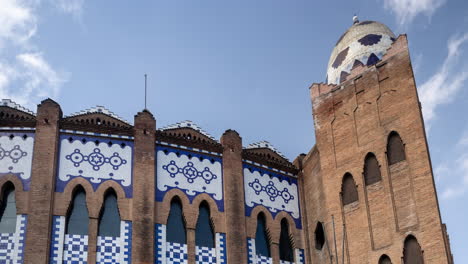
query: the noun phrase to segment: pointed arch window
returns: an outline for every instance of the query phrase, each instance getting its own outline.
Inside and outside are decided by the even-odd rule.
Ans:
[[[98,234],[99,236],[114,237],[120,237],[120,221],[121,221],[118,208],[117,197],[115,191],[111,189],[105,194],[103,206],[101,210],[99,221]]]
[[[182,244],[186,244],[186,230],[183,215],[182,205],[180,199],[176,196],[171,202],[170,212],[168,218],[167,225],[166,238],[167,242],[177,243]]]
[[[281,221],[280,243],[279,245],[280,253],[280,260],[291,262],[295,261],[294,260],[293,253],[293,247],[291,241],[291,239],[289,233],[289,225],[286,219],[284,217]]]
[[[406,158],[403,141],[397,132],[391,132],[388,139],[387,148],[387,156],[389,165],[391,165],[397,163],[406,159]]]
[[[206,202],[202,202],[199,208],[199,213],[197,221],[196,230],[196,234],[195,241],[197,246],[202,247],[215,248],[214,236],[214,232],[212,226],[210,218],[210,210],[208,205]]]
[[[66,234],[81,235],[88,235],[88,231],[89,217],[87,208],[86,203],[86,193],[82,187],[78,187],[78,188],[74,193],[71,206],[70,207],[67,215],[66,228]]]
[[[255,240],[256,252],[257,255],[259,255],[267,257],[271,257],[270,251],[269,242],[266,226],[266,219],[264,214],[260,213],[257,218],[257,224]]]
[[[16,218],[17,220],[16,210],[15,189],[12,183],[7,183],[3,189],[3,194],[2,199],[0,205],[0,233],[16,233]]]
[[[358,193],[356,185],[354,180],[351,174],[347,172],[343,178],[342,189],[342,199],[343,205],[344,205],[350,204],[356,201],[358,201]]]
[[[322,250],[323,247],[325,242],[325,234],[324,230],[323,225],[321,222],[317,222],[316,228],[315,231],[315,248],[318,250]]]
[[[403,258],[403,263],[406,264],[422,264],[424,263],[423,258],[423,256],[421,248],[417,240],[414,236],[410,235],[405,239],[404,245]]]
[[[370,185],[377,182],[381,181],[381,176],[380,167],[377,159],[373,153],[368,153],[365,159],[364,170],[364,177],[366,186]]]
[[[391,260],[388,256],[384,254],[384,255],[381,256],[378,263],[381,264],[392,264]]]

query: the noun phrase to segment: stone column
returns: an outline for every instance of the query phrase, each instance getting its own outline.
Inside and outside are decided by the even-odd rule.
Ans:
[[[55,186],[55,182],[59,140],[59,121],[63,115],[59,104],[50,99],[46,99],[38,106],[36,127],[33,154],[31,177],[31,182],[29,194],[29,208],[24,257],[25,263],[36,264],[48,264],[51,233],[51,224],[53,213],[53,206]]]
[[[132,215],[133,224],[132,241],[132,263],[137,264],[154,264],[154,214],[155,192],[155,138],[156,122],[153,116],[147,109],[135,115],[134,128],[134,143],[133,186]]]
[[[187,228],[187,242],[188,260],[188,264],[195,264],[196,262],[196,253],[195,234],[195,229],[191,228]]]
[[[280,244],[276,242],[272,242],[270,248],[271,252],[272,262],[274,264],[280,264],[279,245]]]
[[[99,218],[97,217],[90,216],[88,228],[89,229],[88,234],[88,263],[86,264],[94,264],[96,263],[97,253],[97,244],[98,228]]]
[[[242,139],[236,131],[232,130],[228,130],[221,136],[221,143],[223,147],[223,165],[224,193],[226,221],[227,253],[228,263],[245,263],[247,259],[246,238],[245,204],[244,193],[243,171],[242,166]]]

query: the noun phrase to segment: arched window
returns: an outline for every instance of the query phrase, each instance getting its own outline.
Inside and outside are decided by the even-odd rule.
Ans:
[[[403,143],[398,133],[396,132],[391,132],[388,139],[387,150],[388,163],[391,165],[397,163],[406,159],[404,147]]]
[[[347,172],[343,178],[342,189],[342,199],[343,205],[345,205],[358,201],[358,193],[355,182],[351,174],[348,173]]]
[[[195,241],[197,246],[212,248],[215,248],[214,234],[210,219],[210,212],[208,204],[204,200],[201,204],[199,208],[199,214],[196,227],[196,234]]]
[[[366,186],[381,181],[381,178],[380,167],[376,158],[374,154],[372,153],[368,153],[365,159],[364,170],[364,177]]]
[[[405,239],[404,245],[403,256],[403,263],[406,264],[423,264],[424,262],[421,248],[417,240],[414,236],[410,235]]]
[[[284,217],[281,221],[280,244],[279,242],[280,258],[280,260],[291,262],[293,262],[294,261],[293,256],[293,248],[289,234],[289,226],[287,221]]]
[[[171,203],[170,211],[168,219],[167,224],[166,238],[167,242],[170,242],[182,244],[186,244],[186,233],[185,224],[183,216],[182,206],[181,202],[178,197],[174,197]]]
[[[75,191],[73,197],[72,203],[70,207],[67,215],[66,234],[83,235],[88,235],[88,225],[89,219],[88,212],[86,204],[86,193],[82,187],[78,187]]]
[[[106,193],[104,199],[104,203],[101,212],[99,221],[98,236],[116,237],[120,237],[120,217],[119,213],[116,193],[112,189]]]
[[[16,218],[17,220],[16,212],[15,189],[12,183],[7,183],[3,189],[3,194],[2,199],[0,205],[0,233],[15,233],[16,229]]]
[[[317,222],[317,225],[315,231],[315,248],[319,250],[321,250],[322,249],[325,242],[325,234],[324,230],[323,225],[321,222]]]
[[[384,255],[381,256],[379,260],[379,264],[392,264],[391,260],[388,256],[384,254]]]
[[[256,250],[256,254],[261,256],[270,257],[270,251],[268,235],[267,236],[266,221],[265,216],[263,213],[259,213],[259,214],[257,218],[257,225],[255,241]]]

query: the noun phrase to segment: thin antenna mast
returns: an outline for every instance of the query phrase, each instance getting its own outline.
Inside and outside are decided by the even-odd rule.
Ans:
[[[145,72],[144,76],[145,80],[145,90],[144,105],[144,109],[147,109],[147,75]]]

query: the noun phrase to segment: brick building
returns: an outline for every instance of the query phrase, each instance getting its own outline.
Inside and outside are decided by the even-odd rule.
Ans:
[[[355,22],[338,41],[332,53],[327,73],[327,82],[310,86],[316,142],[308,154],[301,154],[292,163],[266,141],[243,147],[241,136],[235,130],[227,130],[218,141],[189,120],[158,130],[154,116],[147,110],[137,113],[132,125],[104,107],[97,107],[74,114],[64,116],[59,104],[49,99],[42,101],[35,113],[9,100],[3,100],[0,109],[0,263],[32,263],[37,264],[60,263],[131,263],[136,264],[171,263],[271,263],[276,264],[299,263],[453,263],[445,227],[441,220],[423,121],[405,35],[395,36],[385,25],[371,21]]]

